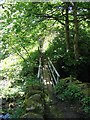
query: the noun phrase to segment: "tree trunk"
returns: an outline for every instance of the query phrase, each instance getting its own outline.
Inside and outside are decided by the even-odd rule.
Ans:
[[[76,3],[72,3],[74,4],[73,9],[74,23],[74,49],[75,59],[78,60],[79,58],[79,53],[78,40],[78,26],[77,13],[77,4]]]
[[[66,40],[66,51],[67,53],[70,49],[70,44],[69,31],[69,23],[68,10],[68,3],[65,3],[65,10],[66,14],[65,21],[65,28]]]

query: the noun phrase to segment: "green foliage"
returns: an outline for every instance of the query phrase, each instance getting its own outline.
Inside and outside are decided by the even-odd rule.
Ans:
[[[37,77],[33,76],[35,77],[31,76],[25,79],[25,84],[24,82],[25,87],[32,86],[40,86],[41,84],[39,80],[35,78]]]
[[[87,113],[90,113],[90,96],[88,96],[84,97],[81,101],[83,110]]]
[[[53,60],[57,61],[59,60],[63,62],[64,63],[61,67],[62,71],[67,72],[68,76],[71,74],[71,75],[76,77],[78,76],[77,74],[82,72],[82,66],[84,63],[84,61],[87,62],[87,60],[90,61],[89,48],[89,35],[90,31],[88,23],[89,21],[89,13],[88,6],[89,6],[86,2],[85,4],[81,3],[77,3],[78,10],[78,14],[77,16],[79,23],[79,34],[78,32],[79,39],[80,59],[76,61],[74,56],[75,56],[73,44],[74,34],[73,10],[72,4],[68,3],[69,8],[68,9],[69,20],[69,25],[70,31],[68,31],[70,34],[70,51],[66,53],[66,40],[65,35],[66,37],[65,29],[65,25],[62,25],[65,23],[66,17],[65,13],[66,9],[65,10],[66,6],[65,3],[61,2],[56,2],[55,4],[49,3],[38,3],[26,2],[28,3],[20,2],[15,3],[17,4],[8,5],[4,5],[5,9],[2,18],[4,21],[3,27],[1,28],[5,28],[4,31],[5,31],[2,37],[2,47],[3,51],[1,57],[2,58],[6,57],[7,55],[13,53],[17,53],[24,61],[31,56],[31,48],[32,50],[35,44],[38,48],[38,39],[42,39],[43,37],[47,39],[49,39],[49,34],[51,34],[52,38],[52,40],[48,40],[44,42],[50,41],[48,49],[46,52],[47,56],[48,56]],[[26,74],[22,73],[24,77],[26,75],[29,73],[27,72],[32,73],[32,71],[30,71],[28,67],[26,68],[23,67],[25,73]],[[29,66],[32,70],[32,64],[31,66],[29,62]],[[88,67],[90,64],[87,63]],[[80,65],[79,66],[79,67],[76,66]],[[84,67],[85,68],[86,64]]]
[[[89,105],[90,107],[90,96],[88,96],[84,94],[83,93],[80,86],[79,87],[80,82],[79,84],[77,80],[75,83],[75,80],[73,81],[72,82],[70,78],[65,78],[67,79],[61,79],[57,84],[55,87],[55,92],[57,96],[60,100],[65,101],[76,102],[76,101],[82,104],[82,109],[86,112],[88,113],[90,109]]]
[[[57,60],[59,58],[64,56],[65,54],[65,46],[66,48],[65,43],[65,38],[61,38],[64,36],[64,29],[63,28],[59,29],[58,27],[53,28],[56,30],[54,31],[58,30],[61,34],[58,35],[57,33],[56,35],[49,46],[48,50],[47,48],[46,54],[50,57],[51,57],[51,59]],[[55,28],[56,28],[57,29],[55,29]]]
[[[80,91],[79,87],[73,84],[69,84],[71,85],[68,85],[67,89],[65,89],[65,91],[63,93],[66,100],[70,100],[71,101],[76,100],[80,100],[82,96],[81,92]]]
[[[10,56],[1,61],[0,65],[3,67],[1,67],[2,71],[0,74],[0,76],[6,77],[4,78],[10,80],[14,80],[15,76],[16,77],[18,78],[19,72],[22,68],[20,64],[21,59],[16,55],[14,54],[12,55],[8,55]]]
[[[33,76],[37,75],[38,69],[38,62],[39,56],[39,52],[37,50],[34,52],[32,52],[30,58],[27,58],[26,61],[28,62],[23,62],[21,63],[23,67],[22,66],[22,70],[21,70],[19,75],[23,77],[28,77],[32,75]]]
[[[1,93],[5,95],[12,96],[16,96],[16,95],[20,90],[20,92],[24,91],[26,87],[29,83],[32,86],[37,86],[40,84],[36,78],[38,66],[38,60],[39,56],[38,49],[38,41],[39,39],[43,39],[44,43],[50,42],[47,51],[45,51],[47,56],[49,56],[55,63],[59,68],[57,68],[68,74],[67,76],[71,75],[77,77],[78,75],[80,79],[80,73],[82,77],[84,73],[88,73],[86,69],[89,68],[90,64],[90,46],[89,42],[90,40],[89,33],[90,35],[89,20],[89,9],[88,11],[89,4],[87,3],[77,3],[78,7],[78,13],[77,17],[79,22],[79,39],[80,59],[76,62],[74,55],[74,49],[73,45],[74,33],[73,11],[71,3],[68,3],[69,7],[68,9],[69,15],[69,25],[70,31],[68,31],[70,34],[70,51],[66,52],[66,46],[65,29],[65,25],[63,25],[65,22],[66,17],[65,10],[66,5],[62,2],[57,2],[54,4],[47,2],[49,3],[39,2],[34,3],[32,2],[18,2],[15,4],[5,4],[3,5],[4,9],[3,15],[1,16],[4,21],[0,27],[0,31],[1,29],[3,31],[1,36],[0,47],[1,52],[0,55],[0,60],[4,60],[2,66],[4,65],[3,69],[2,70],[2,76],[14,83],[12,85],[13,88],[6,88],[3,92],[3,89]],[[74,100],[78,100],[80,101],[83,96],[82,95],[80,91],[79,87],[76,86],[76,84],[69,84],[71,78],[66,80],[61,80],[57,85],[55,89],[56,89],[56,93],[59,94],[60,99],[73,101]],[[20,57],[16,60],[18,61],[14,63],[10,62],[14,59],[10,57],[11,53],[13,58],[13,55],[16,54]],[[88,100],[85,97],[85,101],[84,99],[82,100],[84,108],[85,108],[87,112],[87,103]],[[17,113],[22,113],[22,109],[20,108],[21,109],[17,109],[16,116],[20,115]],[[51,39],[49,35],[53,36],[51,37]],[[85,82],[87,78],[85,77]],[[58,60],[59,62],[58,64],[57,62]],[[34,78],[32,77],[30,76],[34,76]],[[61,61],[62,64],[60,64]],[[65,75],[62,76],[65,77]]]
[[[18,118],[23,114],[24,114],[25,111],[21,108],[19,106],[16,111],[15,110],[13,115],[11,115],[12,120],[14,117],[15,119]]]
[[[68,101],[80,100],[82,97],[82,93],[81,95],[80,89],[77,85],[70,82],[71,81],[69,77],[68,79],[64,80],[65,79],[61,79],[58,84],[57,84],[55,88],[56,94],[58,94],[60,99],[63,100],[70,100]]]
[[[59,81],[55,88],[56,95],[57,94],[61,94],[63,91],[67,86],[67,84],[65,84],[65,81],[61,81],[63,80]]]

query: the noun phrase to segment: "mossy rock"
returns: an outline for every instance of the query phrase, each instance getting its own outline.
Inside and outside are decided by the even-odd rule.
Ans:
[[[90,96],[90,88],[85,88],[87,89],[83,89],[82,92],[85,96]]]
[[[34,101],[37,102],[41,102],[42,100],[42,98],[40,94],[35,94],[31,96],[30,95],[29,99]]]
[[[44,94],[48,95],[49,93],[50,92],[46,89],[44,89]]]
[[[45,102],[47,103],[51,102],[51,100],[49,96],[47,95],[45,95]]]
[[[74,80],[76,81],[73,81],[73,83],[79,85],[77,84],[82,84],[82,82],[78,80]]]
[[[87,89],[88,88],[88,84],[86,83],[81,83],[83,84],[78,84],[81,89],[84,90],[82,89]]]
[[[33,105],[29,107],[26,108],[26,113],[29,112],[33,112],[37,114],[42,114],[43,115],[44,110],[44,106],[40,105],[42,104],[37,104],[37,106],[33,106]]]
[[[23,103],[25,107],[26,107],[32,104],[33,106],[34,102],[35,101],[31,101],[28,97],[28,99],[25,99]]]
[[[60,79],[60,82],[62,80],[66,82],[64,83],[68,83],[71,82],[76,81],[76,78],[71,77],[67,77],[67,78]]]
[[[20,117],[22,118],[26,118],[33,119],[37,120],[35,119],[44,120],[42,115],[40,114],[38,114],[30,112],[28,113],[27,113],[22,116]]]
[[[42,114],[44,109],[44,107],[41,101],[38,102],[33,100],[31,98],[29,99],[25,99],[23,109],[32,108],[36,108],[32,110],[34,111],[34,112]],[[26,111],[27,111],[27,110],[26,109]]]
[[[33,106],[36,107],[40,104],[41,107],[42,103],[41,101],[38,102],[31,99],[25,99],[24,104],[25,107],[29,107]]]
[[[62,113],[59,113],[61,112],[57,110],[55,106],[49,106],[50,110],[50,113],[53,115],[50,115],[54,117],[53,118],[57,119],[55,118],[59,119],[57,118],[62,118]]]
[[[37,84],[35,85],[30,85],[26,86],[26,91],[35,90],[42,90],[43,88],[41,85]]]
[[[42,91],[38,90],[31,90],[27,92],[25,96],[25,98],[27,98],[33,95],[38,94],[42,94]]]

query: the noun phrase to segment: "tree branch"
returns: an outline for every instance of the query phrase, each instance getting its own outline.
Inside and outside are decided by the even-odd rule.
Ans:
[[[17,54],[18,55],[23,59],[26,64],[27,64],[26,60],[19,51],[18,51],[13,47],[11,47]]]
[[[31,58],[26,48],[22,45],[21,45],[26,52],[29,57],[30,58]]]
[[[43,14],[38,14],[35,16],[40,17],[42,17],[46,19],[51,19],[55,20],[59,22],[63,25],[65,25],[58,17],[47,14],[41,15]],[[60,17],[60,16],[59,15],[59,17]],[[61,17],[62,17],[62,16],[61,15]]]

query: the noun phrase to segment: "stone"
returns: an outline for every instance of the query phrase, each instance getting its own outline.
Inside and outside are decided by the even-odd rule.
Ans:
[[[24,104],[23,108],[27,110],[25,111],[30,111],[28,110],[35,112],[35,113],[39,113],[42,114],[44,110],[44,105],[40,102],[42,101],[38,102],[30,99],[26,99]]]
[[[37,84],[38,85],[30,85],[26,86],[27,91],[34,90],[38,90],[42,91],[42,86]]]
[[[90,88],[86,88],[82,90],[82,93],[86,96],[90,96]]]
[[[29,111],[34,111],[35,109],[35,107],[33,106],[29,107],[31,108],[26,108],[27,113]]]
[[[38,90],[31,90],[27,92],[25,96],[25,98],[27,98],[31,96],[31,95],[38,94],[42,94],[42,91]]]
[[[38,114],[30,112],[28,113],[27,113],[22,116],[21,117],[21,118],[25,118],[34,119],[44,120],[42,115],[40,114]]]
[[[28,98],[30,99],[37,102],[42,102],[42,99],[40,94],[35,94],[30,97]]]

